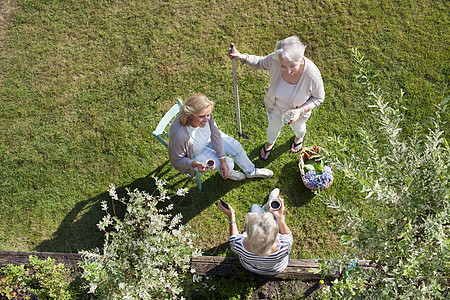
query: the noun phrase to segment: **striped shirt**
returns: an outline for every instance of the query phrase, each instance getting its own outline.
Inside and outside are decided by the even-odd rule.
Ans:
[[[243,234],[230,236],[230,247],[232,251],[238,255],[241,263],[244,268],[252,272],[262,275],[275,275],[281,273],[287,266],[289,262],[289,256],[293,242],[292,233],[286,234],[278,234],[277,241],[279,246],[277,251],[265,257],[256,255],[246,250],[243,244],[244,239],[247,235],[245,231]]]

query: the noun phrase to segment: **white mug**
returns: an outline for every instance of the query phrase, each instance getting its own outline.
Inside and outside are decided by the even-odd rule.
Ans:
[[[215,168],[215,161],[212,159],[208,159],[206,162],[207,167],[211,170],[214,170]]]
[[[269,207],[275,210],[279,210],[280,209],[282,204],[280,199],[279,198],[275,198],[271,200],[269,204]]]

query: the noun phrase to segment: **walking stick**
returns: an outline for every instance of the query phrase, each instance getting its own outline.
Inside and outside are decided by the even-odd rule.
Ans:
[[[243,133],[242,132],[240,116],[240,110],[239,103],[238,88],[237,81],[236,66],[236,62],[234,58],[232,58],[233,77],[234,85],[234,91],[235,99],[236,111],[238,127],[238,131],[239,137],[242,137],[246,139],[249,139],[249,137]],[[231,52],[235,52],[234,42],[230,44]]]

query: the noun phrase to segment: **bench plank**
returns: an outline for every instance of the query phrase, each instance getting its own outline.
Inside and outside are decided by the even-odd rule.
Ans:
[[[213,275],[230,276],[237,272],[247,272],[240,263],[238,257],[205,256],[191,257],[191,270],[200,275]],[[34,252],[0,251],[0,267],[10,264],[19,265],[29,265],[29,255],[37,256],[39,259],[43,260],[49,257],[53,259],[58,263],[62,263],[69,267],[78,267],[78,263],[82,258],[81,254],[75,253]],[[291,259],[287,268],[281,273],[274,276],[266,276],[258,275],[256,276],[277,279],[321,280],[321,272],[319,268],[319,259]],[[339,270],[326,274],[325,279],[332,280],[341,276],[342,274]],[[368,268],[372,267],[369,261],[359,261],[359,266],[363,268]],[[347,261],[346,265],[351,264]]]
[[[77,267],[78,263],[81,259],[81,255],[77,253],[65,253],[43,252],[27,252],[5,251],[0,251],[0,266],[5,266],[9,264],[20,265],[29,265],[29,255],[37,256],[41,260],[45,260],[48,256],[56,261],[56,262],[65,264],[66,266]]]
[[[191,258],[191,270],[200,275],[216,275],[229,276],[235,273],[235,272],[245,270],[239,262],[238,257],[201,256]],[[280,274],[273,276],[261,276],[264,277],[279,279],[290,279],[313,280],[321,280],[321,272],[319,268],[319,259],[291,259],[287,268]],[[342,273],[338,270],[334,270],[336,271],[326,274],[325,279],[330,280],[341,277]],[[369,261],[359,261],[359,265],[364,268],[370,267]]]

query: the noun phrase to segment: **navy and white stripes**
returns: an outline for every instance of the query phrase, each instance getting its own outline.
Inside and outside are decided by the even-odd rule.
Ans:
[[[252,272],[263,275],[275,275],[281,273],[287,266],[289,262],[289,255],[293,241],[292,233],[286,234],[280,234],[279,232],[277,239],[279,247],[277,251],[265,257],[259,256],[252,253],[245,249],[243,243],[245,237],[247,236],[245,231],[243,234],[230,236],[230,247],[233,252],[237,254],[243,267]]]

